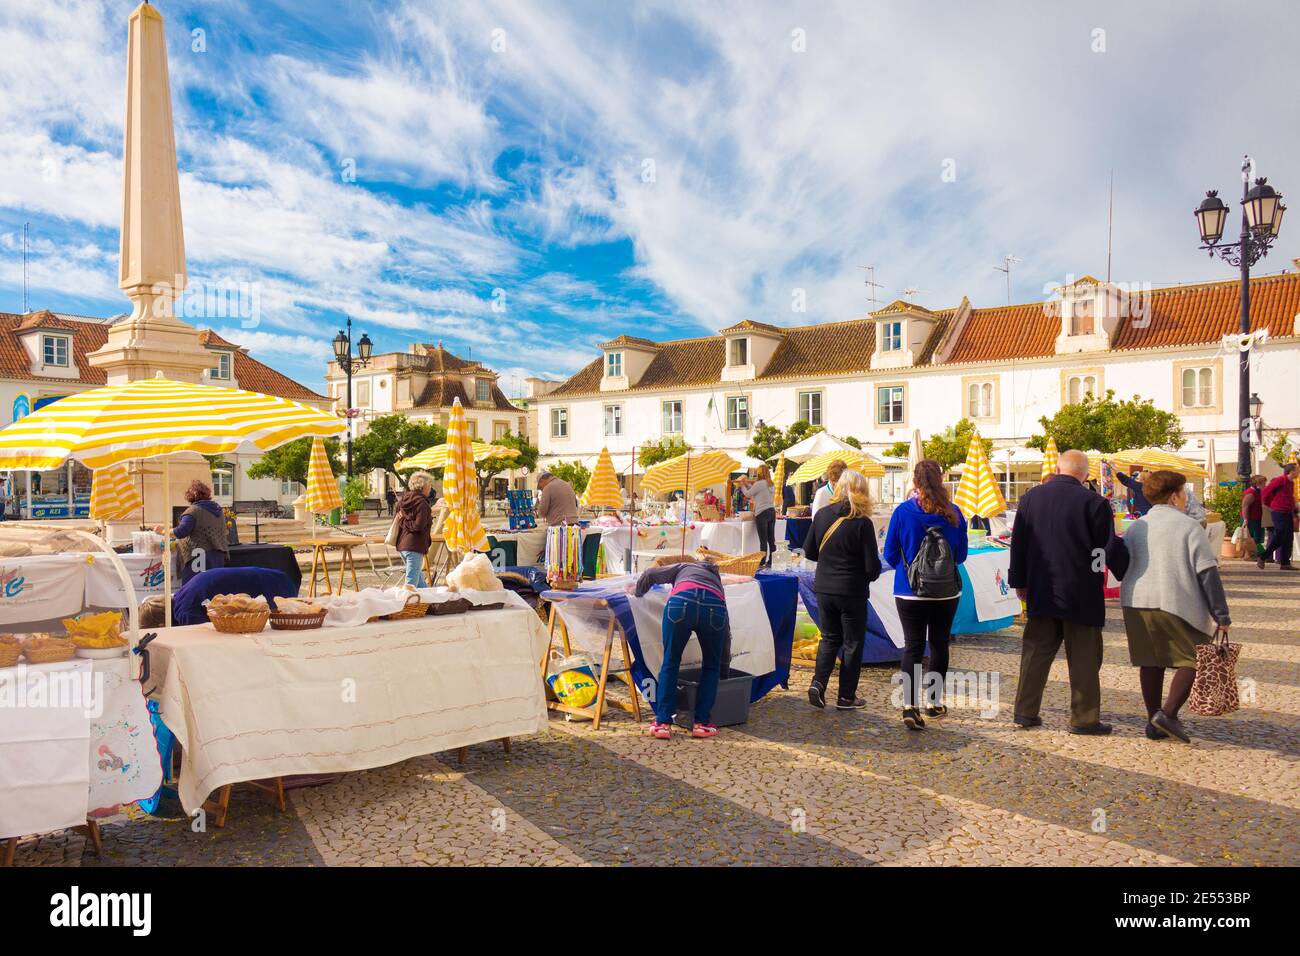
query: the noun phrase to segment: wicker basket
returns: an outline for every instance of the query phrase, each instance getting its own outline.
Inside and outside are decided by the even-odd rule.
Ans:
[[[655,559],[652,563],[652,567],[664,567],[679,563],[694,563],[697,559],[695,556],[678,554],[666,554]]]
[[[418,618],[428,613],[430,605],[420,601],[418,594],[411,594],[408,598],[405,607],[398,611],[383,615],[383,619],[392,621]]]
[[[271,628],[277,630],[308,630],[321,628],[327,612],[322,609],[315,613],[304,613],[300,614],[276,612],[272,612],[269,617]]]
[[[256,633],[264,630],[270,617],[269,608],[265,610],[221,615],[214,617],[209,614],[209,621],[216,630],[223,633],[237,634]]]
[[[720,572],[729,574],[753,576],[758,570],[766,553],[762,551],[755,552],[745,555],[732,555],[702,547],[695,552],[700,558],[710,560],[716,564]]]
[[[23,646],[23,655],[29,663],[34,664],[55,663],[69,660],[75,655],[76,645],[69,639],[44,638],[28,640]]]

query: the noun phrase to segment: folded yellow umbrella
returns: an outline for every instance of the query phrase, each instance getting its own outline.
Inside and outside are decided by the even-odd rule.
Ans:
[[[978,432],[973,432],[961,478],[953,500],[968,520],[973,514],[988,518],[1000,515],[1008,510],[1007,504],[990,467],[985,449]]]
[[[591,475],[580,502],[582,506],[592,508],[600,507],[618,509],[624,506],[620,488],[610,454],[607,448],[602,448],[594,470]]]
[[[867,477],[881,477],[886,473],[883,465],[866,454],[844,450],[837,450],[819,455],[803,463],[788,480],[793,484],[814,480],[824,474],[829,466],[836,460],[843,461],[848,468],[855,470]]]
[[[305,502],[308,511],[315,513],[325,513],[344,506],[322,439],[318,437],[313,439],[308,469]]]
[[[1057,446],[1053,437],[1049,436],[1045,447],[1041,470],[1041,478],[1046,479],[1055,474],[1059,461],[1059,454]]]
[[[89,514],[92,519],[109,520],[127,517],[133,513],[140,512],[143,507],[143,502],[135,484],[131,481],[125,463],[95,470],[93,477]]]
[[[473,462],[473,454],[463,408],[458,397],[453,403],[447,430],[449,450],[447,456],[443,481],[443,492],[448,508],[443,528],[447,549],[455,553],[484,552],[488,550],[488,543],[478,510],[478,484]]]

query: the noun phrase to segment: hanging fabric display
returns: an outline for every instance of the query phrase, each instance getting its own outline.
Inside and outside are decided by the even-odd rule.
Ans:
[[[548,583],[554,588],[562,590],[571,590],[576,588],[582,576],[583,552],[583,533],[581,527],[576,525],[556,525],[548,528],[545,552],[545,569]]]

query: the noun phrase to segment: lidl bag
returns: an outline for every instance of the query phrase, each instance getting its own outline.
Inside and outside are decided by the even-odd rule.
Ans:
[[[547,684],[551,691],[559,702],[577,707],[586,707],[594,703],[597,695],[597,686],[596,667],[589,657],[584,654],[576,654],[565,657],[553,654],[548,670]]]

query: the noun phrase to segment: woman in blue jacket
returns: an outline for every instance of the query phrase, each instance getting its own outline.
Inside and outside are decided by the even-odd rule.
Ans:
[[[943,690],[948,668],[950,631],[961,595],[940,599],[915,596],[908,580],[908,568],[931,527],[941,527],[956,564],[965,563],[968,548],[966,520],[954,504],[944,483],[941,465],[927,458],[919,462],[913,474],[914,490],[907,500],[894,509],[887,532],[883,557],[895,569],[894,596],[906,643],[901,664],[904,694],[903,723],[911,730],[922,730],[925,724],[918,707],[924,682],[920,666],[928,638],[930,649],[930,672],[939,683],[928,698],[925,715],[934,718],[946,716],[947,708],[943,703]]]

